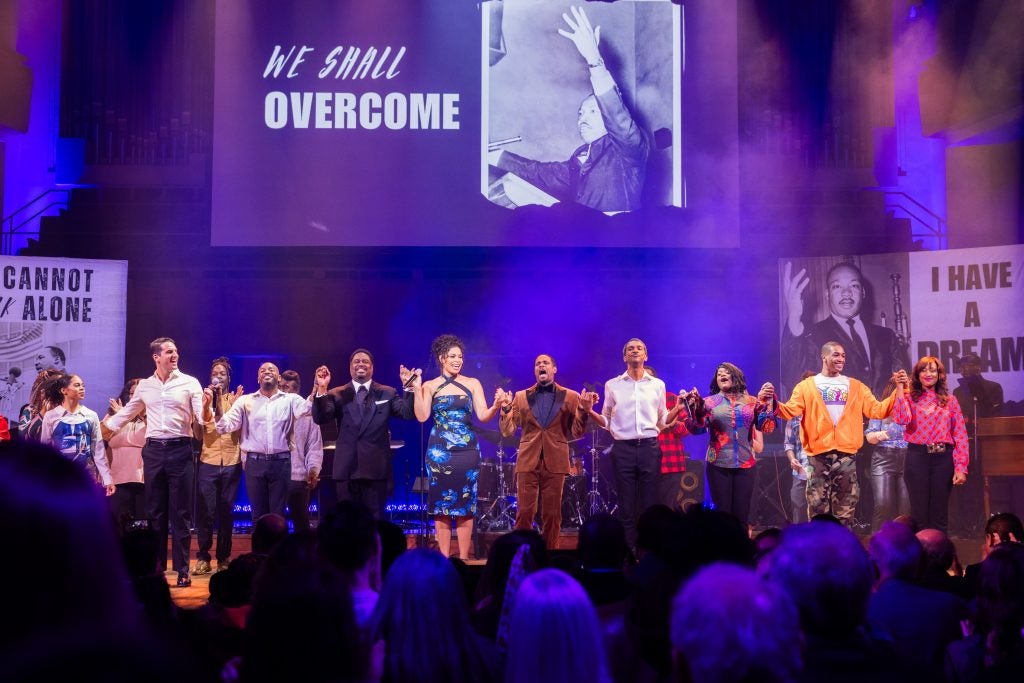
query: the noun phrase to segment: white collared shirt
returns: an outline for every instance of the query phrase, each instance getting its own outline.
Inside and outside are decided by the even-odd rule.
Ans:
[[[116,432],[145,408],[147,423],[147,438],[169,439],[194,436],[192,428],[193,420],[202,424],[202,389],[197,379],[174,369],[165,383],[161,382],[155,374],[140,381],[131,399],[121,410],[106,420],[108,428]]]
[[[625,373],[606,382],[604,404],[602,415],[605,419],[607,428],[614,439],[621,440],[657,437],[659,433],[659,425],[665,424],[667,414],[666,397],[666,390],[664,382],[647,374],[639,381],[634,380],[628,373]]]
[[[244,395],[238,399],[216,424],[216,430],[220,433],[228,433],[241,429],[241,439],[240,445],[244,460],[246,453],[272,454],[290,452],[293,431],[296,419],[311,412],[311,402],[298,395],[277,391],[269,397],[259,392]]]

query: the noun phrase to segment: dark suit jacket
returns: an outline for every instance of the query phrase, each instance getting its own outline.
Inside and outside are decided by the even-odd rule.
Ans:
[[[901,368],[910,369],[906,352],[898,346],[895,333],[888,328],[864,321],[870,358],[866,359],[855,350],[848,328],[842,326],[830,315],[824,319],[806,327],[801,337],[793,337],[786,326],[783,333],[782,348],[783,378],[790,392],[805,371],[820,372],[822,365],[820,354],[822,345],[829,341],[836,341],[842,344],[846,353],[846,364],[843,374],[865,383],[876,397],[880,397],[892,373]]]
[[[581,407],[579,393],[556,384],[555,391],[554,416],[545,429],[533,414],[532,408],[537,386],[516,392],[509,413],[500,413],[500,428],[503,436],[511,436],[519,426],[522,431],[515,472],[531,471],[537,468],[542,452],[548,471],[557,474],[569,474],[569,442],[582,436],[589,413]]]
[[[341,481],[354,479],[385,480],[389,478],[391,455],[388,422],[390,417],[395,416],[407,419],[414,419],[412,392],[405,392],[400,397],[394,388],[371,381],[368,393],[365,417],[361,420],[359,408],[355,401],[355,391],[352,383],[332,389],[325,395],[314,399],[312,407],[313,420],[318,424],[336,422],[338,430],[332,478]]]

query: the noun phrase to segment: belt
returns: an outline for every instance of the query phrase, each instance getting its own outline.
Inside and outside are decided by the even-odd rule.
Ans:
[[[258,460],[264,460],[271,461],[289,459],[290,457],[290,452],[283,452],[268,454],[251,452],[247,452],[247,459]]]
[[[922,450],[930,454],[950,452],[954,450],[953,444],[942,442],[936,442],[938,443],[920,444],[908,443],[908,449]]]
[[[657,437],[645,437],[647,438],[629,439],[616,439],[614,443],[619,444],[637,446],[657,443],[658,439]]]
[[[192,439],[191,437],[183,437],[167,438],[167,439],[147,437],[146,442],[147,445],[167,446],[191,443]]]

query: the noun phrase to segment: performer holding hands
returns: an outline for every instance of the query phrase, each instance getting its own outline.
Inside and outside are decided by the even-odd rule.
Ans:
[[[481,423],[493,419],[500,407],[497,402],[488,407],[481,383],[476,379],[462,375],[464,344],[458,337],[449,334],[439,336],[433,341],[431,350],[440,367],[440,376],[421,383],[420,371],[414,370],[410,381],[415,390],[415,416],[422,423],[432,416],[434,420],[427,446],[426,462],[429,481],[428,510],[434,517],[436,535],[440,552],[446,556],[450,554],[451,518],[455,517],[460,559],[469,559],[474,517],[477,507],[477,482],[480,460],[480,449],[471,421],[472,412]]]
[[[717,368],[710,384],[711,395],[702,399],[695,387],[689,392],[681,392],[676,406],[669,413],[670,422],[685,407],[684,423],[690,434],[709,433],[709,443],[706,456],[706,479],[716,508],[733,514],[747,526],[754,486],[754,467],[760,432],[774,430],[774,422],[768,414],[756,410],[758,403],[765,403],[773,394],[772,386],[765,382],[756,399],[748,393],[743,372],[735,365],[723,361]]]
[[[913,367],[912,381],[903,373],[893,414],[894,422],[906,426],[904,435],[908,445],[904,473],[912,515],[923,528],[935,528],[946,533],[948,525],[948,505],[952,486],[966,483],[969,456],[965,421],[958,399],[948,391],[946,370],[938,357],[924,356]]]
[[[540,499],[542,535],[549,549],[557,549],[561,523],[561,506],[564,481],[570,466],[569,442],[582,436],[591,410],[598,399],[596,392],[576,392],[555,383],[557,367],[552,355],[540,354],[534,362],[535,386],[514,393],[497,388],[494,402],[501,406],[500,423],[502,436],[512,436],[518,427],[522,430],[516,466],[518,508],[515,529],[531,529]]]
[[[838,341],[828,341],[822,347],[820,353],[822,365],[821,372],[796,384],[789,401],[782,403],[774,402],[774,388],[767,383],[759,395],[766,403],[758,410],[772,410],[774,414],[787,420],[803,414],[800,429],[801,446],[809,458],[811,470],[807,486],[807,496],[810,515],[831,514],[848,526],[852,523],[854,511],[860,495],[854,458],[864,442],[863,418],[882,419],[891,413],[900,388],[880,402],[864,383],[842,374],[846,363],[846,350]],[[893,375],[897,382],[907,381],[906,371],[901,369]]]
[[[319,366],[315,373],[315,396],[312,409],[313,420],[318,424],[336,422],[338,431],[332,474],[339,501],[356,500],[366,505],[378,520],[383,518],[392,470],[389,428],[389,418],[413,419],[413,388],[410,381],[415,371],[400,367],[401,391],[373,380],[374,362],[371,352],[360,347],[350,355],[350,382],[330,390],[331,374],[327,366]]]

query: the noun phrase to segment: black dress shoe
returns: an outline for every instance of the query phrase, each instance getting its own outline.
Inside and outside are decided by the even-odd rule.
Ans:
[[[179,573],[177,580],[177,587],[181,588],[186,587],[190,587],[192,583],[189,574],[185,573]]]

